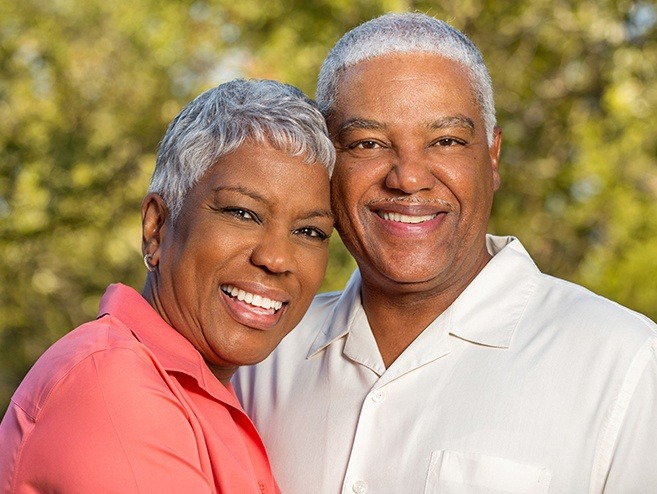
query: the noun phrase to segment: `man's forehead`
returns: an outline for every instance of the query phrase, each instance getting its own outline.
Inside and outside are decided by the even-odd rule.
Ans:
[[[360,61],[343,69],[337,76],[333,103],[334,107],[341,97],[350,97],[357,96],[353,91],[373,90],[377,92],[377,85],[383,91],[385,87],[393,84],[401,86],[432,82],[436,88],[443,87],[447,84],[473,88],[472,73],[461,63],[452,59],[432,53],[421,52],[399,53],[395,52]]]
[[[391,63],[398,64],[407,64],[409,65],[421,60],[423,64],[439,64],[457,67],[463,70],[467,71],[467,67],[460,61],[450,57],[447,57],[438,53],[425,51],[393,51],[386,53],[356,61],[345,66],[340,70],[341,74],[339,77],[342,78],[346,75],[351,75],[370,67],[388,67]]]
[[[423,88],[430,86],[436,93],[435,102],[451,100],[451,95],[468,95],[470,100],[476,107],[480,106],[473,86],[472,75],[464,65],[457,61],[432,53],[421,52],[401,53],[394,52],[361,61],[348,67],[339,75],[329,113],[329,120],[339,119],[342,126],[346,120],[378,120],[374,116],[376,109],[391,108],[391,106],[403,106],[405,102],[410,102],[417,97],[418,112],[426,106],[420,95],[425,93]],[[469,111],[448,111],[444,114],[436,115],[427,119],[426,125],[435,126],[432,119],[455,118],[457,114],[470,113]],[[472,117],[469,122],[452,122],[472,127]],[[356,111],[356,107],[368,109],[362,114]],[[477,118],[474,114],[468,116]],[[373,125],[367,121],[367,126]],[[443,125],[443,121],[436,125]]]

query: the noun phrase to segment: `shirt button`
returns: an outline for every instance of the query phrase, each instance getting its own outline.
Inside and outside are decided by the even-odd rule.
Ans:
[[[380,390],[376,390],[371,396],[372,401],[376,403],[380,403],[384,401],[385,397],[385,395],[384,391]]]
[[[366,492],[368,488],[367,484],[365,481],[359,480],[360,481],[356,481],[352,486],[352,489],[354,493],[358,494],[362,494]]]

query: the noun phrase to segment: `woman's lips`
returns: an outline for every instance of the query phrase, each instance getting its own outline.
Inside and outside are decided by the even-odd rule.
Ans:
[[[286,302],[255,293],[244,290],[233,285],[225,284],[221,286],[221,290],[225,297],[227,309],[233,319],[242,325],[256,329],[265,330],[273,328],[279,321],[288,302]]]
[[[232,285],[222,285],[221,290],[228,295],[255,307],[260,307],[264,309],[274,309],[275,312],[280,309],[283,305],[282,301],[273,300],[267,297],[245,291]]]

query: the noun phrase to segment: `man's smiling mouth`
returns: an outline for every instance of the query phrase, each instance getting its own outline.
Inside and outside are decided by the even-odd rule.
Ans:
[[[434,214],[414,216],[402,214],[395,212],[380,211],[382,212],[377,212],[378,216],[385,220],[398,222],[402,223],[413,224],[417,224],[432,220],[437,217],[438,213]]]

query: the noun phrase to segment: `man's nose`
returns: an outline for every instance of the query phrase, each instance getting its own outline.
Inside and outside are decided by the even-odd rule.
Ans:
[[[407,194],[412,194],[423,190],[430,189],[436,184],[436,178],[432,172],[431,164],[426,156],[420,151],[398,150],[394,157],[387,175],[385,183],[388,188],[399,190]]]

